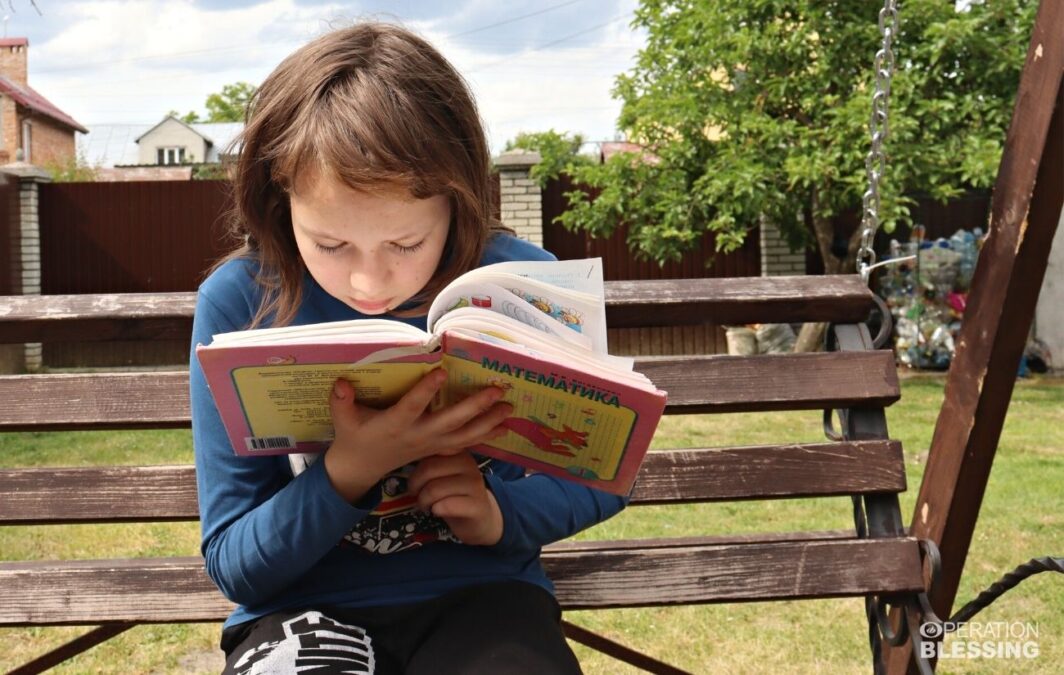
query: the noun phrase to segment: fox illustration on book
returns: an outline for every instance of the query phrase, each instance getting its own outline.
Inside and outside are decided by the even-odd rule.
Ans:
[[[504,426],[528,440],[541,450],[551,453],[571,457],[576,457],[571,449],[577,449],[586,448],[588,432],[577,431],[564,424],[562,430],[556,429],[534,417],[527,418],[513,417],[502,422]]]

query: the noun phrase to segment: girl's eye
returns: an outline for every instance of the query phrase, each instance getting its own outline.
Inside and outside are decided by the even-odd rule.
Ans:
[[[424,240],[410,246],[406,246],[399,244],[393,244],[394,247],[398,252],[406,254],[413,253],[421,249],[424,244]]]
[[[315,243],[315,247],[322,253],[330,254],[338,252],[344,245],[343,243],[332,246],[325,246],[319,243]]]

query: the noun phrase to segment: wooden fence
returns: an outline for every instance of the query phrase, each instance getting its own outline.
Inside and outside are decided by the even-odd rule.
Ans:
[[[18,180],[9,174],[0,172],[0,259],[3,271],[0,275],[0,296],[21,293],[20,266],[15,264],[21,243],[20,228],[20,201]]]
[[[22,292],[20,253],[21,241],[19,184],[17,178],[0,171],[0,295],[18,294]],[[23,345],[0,345],[0,373],[19,371],[24,361]]]
[[[571,233],[554,220],[569,207],[564,194],[576,188],[568,176],[564,175],[547,183],[543,195],[543,218],[544,246],[562,259],[602,256],[604,263],[604,276],[608,280],[684,279],[759,276],[761,271],[759,233],[756,228],[749,233],[743,246],[730,254],[716,253],[713,235],[705,235],[698,249],[689,252],[680,260],[659,265],[655,262],[637,258],[627,244],[628,227],[622,226],[608,239],[595,239],[582,232]],[[620,329],[609,329],[609,348],[612,353],[626,355],[711,354],[727,352],[724,330],[721,325],[708,324],[695,326]]]
[[[212,262],[231,245],[223,238],[228,183],[214,181],[83,183],[40,184],[39,202],[43,294],[193,291]],[[661,265],[636,258],[626,245],[627,231],[623,226],[609,239],[593,239],[582,233],[570,233],[554,221],[568,206],[564,193],[575,188],[566,175],[549,183],[543,193],[544,246],[563,259],[602,256],[607,280],[759,276],[760,254],[757,229],[752,229],[743,248],[728,254],[716,254],[712,235],[704,238],[699,249],[686,254],[682,260]],[[89,343],[45,346],[45,364],[52,367],[133,366],[181,362],[187,359],[188,344],[142,343]],[[722,327],[715,325],[670,328],[610,330],[610,351],[632,355],[722,353],[727,351]],[[985,222],[988,197],[977,193],[943,206],[921,199],[913,216],[928,227],[928,237],[947,236],[959,226],[970,228]],[[7,223],[0,236],[0,259],[12,260],[18,246],[19,198],[17,182],[9,177],[0,184],[0,219]],[[7,266],[0,282],[0,294],[17,293],[12,266]],[[819,261],[811,256],[807,272],[816,273]],[[498,181],[493,189],[498,213]],[[854,225],[840,219],[840,229]],[[906,237],[904,230],[893,236]]]
[[[163,181],[155,182],[113,182],[40,184],[39,201],[42,279],[42,294],[194,291],[208,268],[229,246],[224,237],[224,219],[228,206],[228,183],[220,181]],[[43,362],[50,367],[133,366],[187,362],[189,344],[164,340],[108,343],[91,342],[45,344]]]

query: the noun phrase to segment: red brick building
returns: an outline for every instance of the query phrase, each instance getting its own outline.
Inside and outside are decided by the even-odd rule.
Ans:
[[[39,165],[66,163],[75,157],[75,132],[89,133],[86,129],[27,84],[28,39],[24,38],[0,38],[0,164],[15,161],[17,150],[21,149],[23,161]]]

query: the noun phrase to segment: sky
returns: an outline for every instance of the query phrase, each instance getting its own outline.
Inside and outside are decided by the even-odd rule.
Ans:
[[[630,69],[646,37],[629,26],[638,0],[529,0],[521,3],[493,0],[369,0],[342,3],[311,0],[36,0],[37,11],[30,0],[0,0],[5,36],[29,38],[29,84],[85,127],[101,124],[155,124],[169,111],[205,113],[204,100],[227,84],[243,81],[258,85],[283,58],[309,40],[332,28],[362,17],[398,22],[430,40],[468,80],[482,112],[493,153],[497,153],[520,131],[580,132],[590,141],[617,139],[616,120],[621,106],[610,94],[616,76]]]

